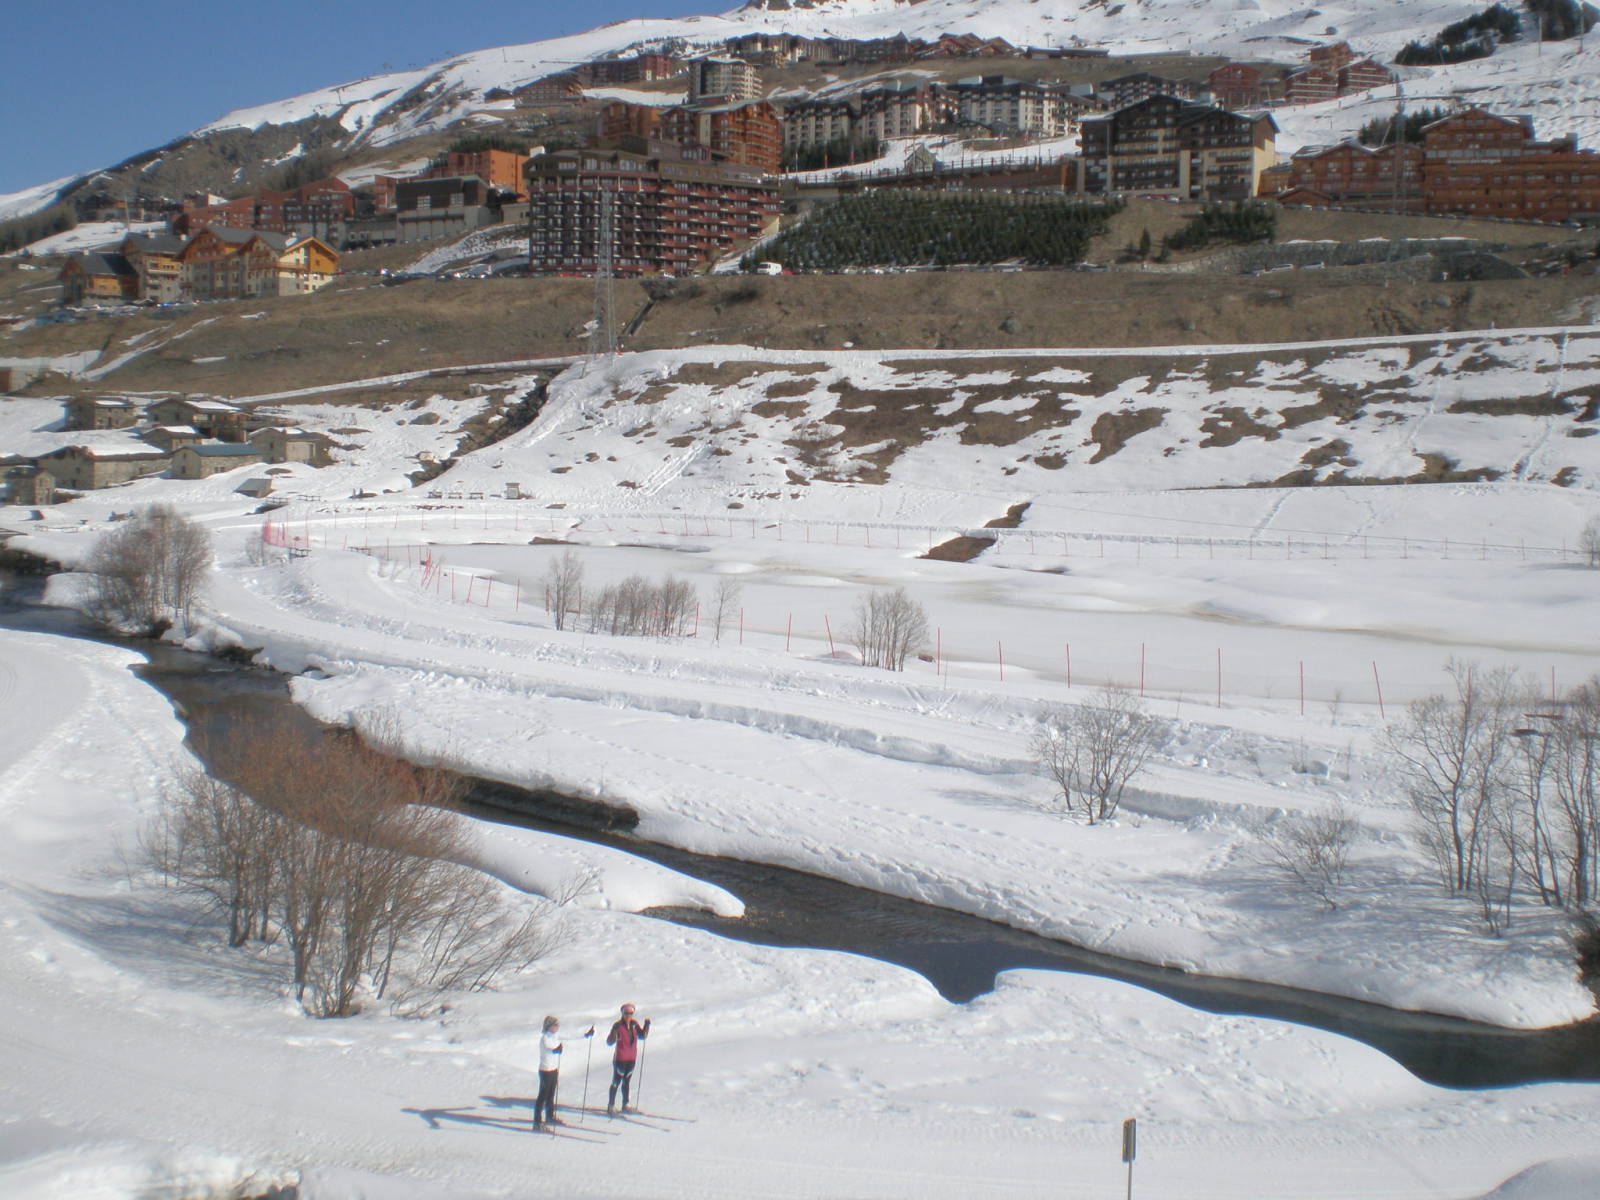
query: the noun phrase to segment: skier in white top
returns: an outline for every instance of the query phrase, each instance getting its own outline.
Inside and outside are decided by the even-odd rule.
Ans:
[[[559,1038],[559,1019],[550,1014],[544,1018],[543,1029],[539,1044],[539,1089],[534,1108],[533,1131],[538,1132],[543,1131],[546,1125],[562,1125],[566,1123],[555,1116],[555,1103],[560,1062],[563,1046]]]

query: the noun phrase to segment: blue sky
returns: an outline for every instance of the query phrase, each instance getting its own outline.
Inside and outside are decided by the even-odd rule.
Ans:
[[[0,195],[108,165],[171,140],[239,107],[265,103],[381,71],[431,63],[455,53],[558,36],[618,20],[724,12],[738,7],[739,0],[532,0],[532,4],[442,3],[437,0],[292,0],[264,7],[196,0],[150,0],[144,4],[98,0],[7,0],[0,59]]]

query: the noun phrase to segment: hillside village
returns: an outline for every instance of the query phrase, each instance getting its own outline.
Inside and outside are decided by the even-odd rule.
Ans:
[[[484,101],[510,107],[515,119],[559,132],[556,144],[532,145],[507,130],[460,137],[411,173],[370,172],[352,184],[335,175],[226,198],[204,193],[177,199],[130,190],[107,208],[104,196],[85,192],[78,214],[164,219],[170,231],[72,257],[61,270],[63,304],[167,303],[307,293],[327,285],[344,251],[454,239],[491,225],[527,231],[526,260],[499,257],[495,272],[590,273],[692,273],[740,251],[840,192],[875,188],[1052,192],[1067,196],[1156,196],[1197,203],[1271,202],[1329,208],[1562,222],[1600,218],[1600,156],[1568,136],[1539,141],[1532,116],[1465,107],[1370,145],[1352,140],[1279,152],[1274,113],[1367,94],[1398,83],[1394,68],[1341,42],[1313,46],[1295,63],[1191,60],[1181,73],[1115,72],[1116,62],[1089,48],[1024,46],[972,35],[859,39],[752,33],[689,50],[671,45],[610,54],[512,89],[489,89]],[[859,84],[833,83],[817,92],[763,81],[801,67],[867,71]],[[1527,34],[1515,23],[1470,31],[1475,48]],[[614,208],[604,254],[597,236],[606,204]],[[1028,79],[986,68],[990,62],[1029,67]]]

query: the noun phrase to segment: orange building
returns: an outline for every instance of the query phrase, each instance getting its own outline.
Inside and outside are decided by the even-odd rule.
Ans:
[[[525,186],[525,171],[529,156],[512,151],[491,149],[474,152],[450,152],[445,155],[442,163],[430,167],[421,177],[426,178],[458,178],[476,176],[495,190],[515,195],[519,201],[526,199]]]
[[[1339,76],[1335,69],[1319,65],[1311,65],[1288,73],[1284,80],[1284,103],[1288,105],[1312,104],[1334,99],[1339,95]]]
[[[1316,194],[1329,204],[1378,208],[1388,211],[1420,211],[1424,206],[1423,147],[1401,143],[1374,149],[1348,140],[1331,146],[1304,148],[1291,159],[1285,187]]]
[[[642,145],[643,153],[611,148],[555,151],[530,160],[528,172],[530,197],[530,268],[537,272],[594,273],[601,259],[598,241],[604,197],[609,197],[613,240],[611,248],[614,270],[623,276],[658,271],[688,273],[774,228],[778,217],[777,189],[754,167],[715,161],[703,146],[680,147],[658,142]]]
[[[1266,106],[1270,96],[1266,80],[1261,71],[1245,63],[1228,63],[1211,71],[1207,81],[1213,104],[1225,109],[1234,110]]]
[[[746,164],[772,175],[781,169],[783,141],[782,125],[773,106],[763,101],[719,105],[669,108],[660,113],[660,132],[663,139],[684,146],[697,144],[709,148],[716,157],[728,162]]]
[[[597,119],[597,135],[601,140],[608,141],[624,137],[655,138],[660,136],[661,108],[618,101],[603,106]]]

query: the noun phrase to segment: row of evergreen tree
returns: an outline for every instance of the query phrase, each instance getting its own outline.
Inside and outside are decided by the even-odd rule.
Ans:
[[[1398,143],[1421,143],[1422,132],[1425,127],[1449,115],[1449,110],[1441,106],[1419,108],[1403,115],[1392,115],[1375,118],[1362,126],[1358,134],[1358,139],[1363,145],[1380,146]]]
[[[845,135],[825,143],[789,147],[784,151],[782,163],[784,172],[810,171],[879,159],[884,154],[884,142],[876,137],[853,138]]]
[[[1402,65],[1432,65],[1465,61],[1491,55],[1499,43],[1518,41],[1521,25],[1519,14],[1504,4],[1496,3],[1490,8],[1447,26],[1427,43],[1409,41],[1396,56],[1396,63]]]
[[[1498,45],[1519,40],[1522,35],[1522,17],[1516,10],[1502,3],[1496,3],[1487,9],[1447,26],[1428,42],[1410,41],[1396,55],[1396,63],[1402,65],[1432,65],[1461,62],[1492,55]],[[1524,0],[1541,40],[1556,41],[1584,36],[1600,19],[1600,10],[1584,0]]]
[[[780,235],[746,260],[745,269],[754,269],[757,260],[777,261],[794,270],[834,270],[850,267],[881,266],[905,267],[1017,261],[1036,266],[1065,266],[1081,261],[1091,238],[1106,231],[1109,217],[1123,208],[1120,200],[1085,202],[1052,195],[935,192],[885,189],[842,198],[816,210],[806,221]]]
[[[1183,228],[1165,238],[1163,244],[1166,249],[1175,250],[1199,249],[1214,244],[1244,244],[1274,240],[1276,233],[1277,210],[1259,203],[1241,202],[1233,204],[1209,204],[1191,218]]]
[[[1564,40],[1585,35],[1600,21],[1600,9],[1582,0],[1525,0],[1526,5],[1536,18],[1542,39],[1548,41]]]
[[[76,227],[78,222],[74,208],[70,203],[62,202],[31,214],[0,223],[0,253],[8,253],[22,248],[45,237],[70,230]]]

